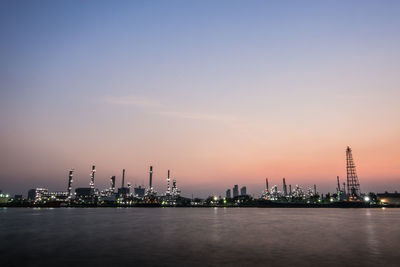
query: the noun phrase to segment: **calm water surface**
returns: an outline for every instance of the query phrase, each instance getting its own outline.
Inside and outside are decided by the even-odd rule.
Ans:
[[[312,209],[222,208],[84,208],[35,209],[9,208],[0,210],[0,256],[1,266],[116,266],[120,265],[135,266],[320,266],[400,266],[400,209]]]

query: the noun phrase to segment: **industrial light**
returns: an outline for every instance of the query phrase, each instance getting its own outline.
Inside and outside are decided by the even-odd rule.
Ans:
[[[365,195],[364,200],[365,202],[369,202],[370,201],[370,197],[366,196]]]

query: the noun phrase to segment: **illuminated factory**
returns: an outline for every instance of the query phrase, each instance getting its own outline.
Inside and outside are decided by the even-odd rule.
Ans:
[[[176,183],[176,179],[173,179],[172,184],[172,188],[170,182],[171,184],[170,170],[168,170],[167,177],[166,182],[167,180],[167,189],[165,193],[165,196],[160,197],[161,203],[164,205],[170,205],[174,206],[178,204],[176,203],[179,202],[181,192],[178,188]]]
[[[127,198],[125,197],[129,196],[130,190],[130,185],[128,182],[128,187],[125,187],[125,169],[123,169],[122,177],[122,181],[121,188],[118,189],[118,196],[121,198]]]
[[[86,204],[96,204],[97,202],[97,197],[99,194],[98,190],[95,189],[95,177],[96,169],[94,164],[92,168],[90,175],[90,180],[89,187],[80,188],[76,188],[75,191],[75,203]]]
[[[165,194],[158,196],[154,188],[153,166],[149,166],[148,187],[140,185],[134,187],[132,193],[130,183],[126,181],[126,169],[122,170],[120,187],[116,189],[116,175],[109,177],[109,186],[100,192],[95,186],[96,166],[92,164],[88,187],[76,188],[73,194],[73,187],[75,171],[73,168],[69,169],[67,178],[66,191],[51,192],[46,188],[29,189],[27,199],[18,194],[13,197],[8,194],[1,194],[0,205],[5,206],[9,205],[41,206],[159,206],[222,206],[226,207],[233,206],[272,206],[281,205],[290,207],[298,205],[310,205],[328,207],[347,207],[400,206],[400,193],[392,193],[376,194],[372,193],[366,194],[361,191],[351,148],[346,147],[346,181],[341,184],[339,176],[336,177],[336,189],[334,193],[320,194],[316,185],[304,189],[298,185],[292,186],[285,177],[281,179],[282,184],[271,186],[271,178],[265,178],[265,188],[262,192],[261,197],[256,198],[248,194],[246,186],[235,185],[225,191],[225,197],[211,196],[205,200],[197,199],[189,199],[181,196],[181,191],[177,186],[177,180],[171,177],[171,170],[167,171]]]

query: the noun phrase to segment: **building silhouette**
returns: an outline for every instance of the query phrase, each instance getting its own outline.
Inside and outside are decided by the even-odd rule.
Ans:
[[[231,191],[232,190],[228,189],[226,191],[226,198],[231,198]]]
[[[243,196],[247,195],[247,191],[246,186],[242,186],[244,187],[241,187],[240,191],[240,195]]]
[[[238,197],[239,195],[239,190],[238,185],[234,185],[233,190],[233,197]]]

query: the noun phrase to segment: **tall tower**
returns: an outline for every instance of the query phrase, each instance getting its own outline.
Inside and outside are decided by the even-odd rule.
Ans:
[[[284,196],[287,196],[287,187],[286,182],[284,177],[283,180],[283,190]]]
[[[170,196],[169,195],[171,194],[170,181],[170,170],[168,170],[167,183],[167,190],[166,195]]]
[[[239,196],[239,190],[238,185],[234,185],[233,190],[233,196],[234,198]]]
[[[176,179],[173,179],[172,194],[172,196],[176,198],[176,197],[180,196],[181,191],[177,188],[176,181]]]
[[[92,168],[91,175],[90,173],[91,180],[89,186],[90,184],[90,188],[94,189],[94,185],[95,185],[94,181],[96,169],[95,170],[95,165],[93,165]]]
[[[150,166],[149,179],[149,189],[152,190],[152,180],[153,168],[154,167]]]
[[[111,176],[110,181],[110,189],[114,194],[115,188],[115,179],[116,177],[115,176]]]
[[[73,175],[74,169],[70,169],[69,171],[68,182],[67,193],[68,191],[68,199],[72,198],[71,197],[72,184],[73,180]]]
[[[356,167],[353,160],[352,151],[350,147],[348,145],[346,152],[347,173],[347,192],[349,196],[349,200],[355,200],[360,198],[360,186],[356,171]]]
[[[231,198],[231,191],[232,190],[228,189],[226,191],[226,198],[229,199]]]
[[[269,187],[268,178],[266,178],[266,191],[269,192]]]
[[[123,169],[122,178],[122,183],[121,188],[124,188],[125,182],[125,169]]]

